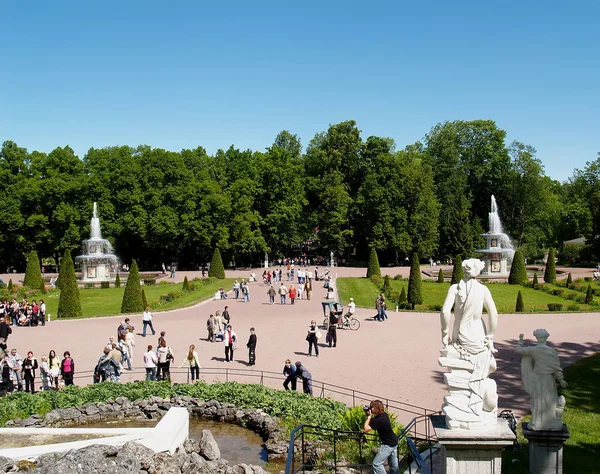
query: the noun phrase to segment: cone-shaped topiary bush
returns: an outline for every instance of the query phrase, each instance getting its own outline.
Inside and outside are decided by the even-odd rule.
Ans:
[[[121,309],[121,313],[129,313],[142,312],[144,309],[143,305],[142,292],[138,267],[136,260],[134,258],[131,265],[124,292]]]
[[[183,283],[182,289],[184,292],[188,292],[191,290],[190,287],[189,282],[187,276],[185,276]]]
[[[117,273],[114,284],[115,289],[116,288],[120,288],[121,286],[121,281],[119,273]]]
[[[8,291],[11,292],[12,292],[14,288],[14,283],[13,285],[12,279],[9,279],[9,281],[7,287]]]
[[[524,311],[524,307],[522,295],[521,291],[518,292],[518,293],[515,310],[517,312],[522,312]]]
[[[142,299],[144,311],[148,306],[148,304],[145,292],[145,289],[142,288]]]
[[[442,268],[441,267],[438,273],[437,282],[438,283],[444,283],[445,279],[444,278],[444,273]]]
[[[510,272],[508,279],[508,283],[513,285],[518,284],[523,284],[527,282],[528,278],[527,271],[525,266],[523,253],[518,249],[514,254]]]
[[[533,289],[538,289],[539,283],[537,273],[534,273],[532,288],[533,286]]]
[[[385,275],[384,280],[383,288],[383,292],[387,295],[391,288],[389,275]]]
[[[57,318],[73,318],[82,316],[79,291],[75,270],[72,258],[69,250],[66,250],[60,264],[59,275],[57,283],[60,291],[59,303],[57,313]]]
[[[367,274],[367,278],[371,278],[373,276],[381,276],[381,272],[377,254],[376,250],[373,248],[371,248],[368,264]]]
[[[593,301],[593,291],[591,285],[588,285],[587,292],[585,298],[585,304],[591,304]]]
[[[422,288],[421,273],[419,257],[417,253],[413,253],[410,274],[408,286],[408,290],[407,299],[410,304],[412,309],[414,310],[415,306],[423,303],[422,292]]]
[[[23,282],[23,285],[28,287],[31,289],[38,289],[44,293],[45,293],[45,287],[43,279],[41,272],[39,259],[36,251],[32,249],[27,256],[27,263],[25,275]]]
[[[215,248],[214,252],[212,257],[211,264],[208,274],[209,277],[214,277],[218,279],[225,279],[225,272],[221,255],[219,248]]]
[[[462,259],[460,256],[456,256],[454,260],[454,264],[451,281],[451,284],[456,284],[462,280],[464,276],[464,270],[462,266]]]
[[[567,288],[571,288],[569,287],[571,286],[573,282],[572,283],[572,278],[571,273],[569,273],[567,278],[566,285]]]
[[[399,296],[398,303],[401,304],[405,303],[407,299],[407,296],[405,287],[402,287],[401,291]]]
[[[551,248],[549,251],[547,262],[544,275],[544,281],[547,283],[556,283],[556,256],[555,249]]]

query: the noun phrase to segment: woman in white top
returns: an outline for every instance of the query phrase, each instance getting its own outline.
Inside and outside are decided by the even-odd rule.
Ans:
[[[166,341],[163,339],[160,346],[157,350],[158,363],[157,366],[157,380],[170,380],[170,363],[174,360],[174,356],[169,346],[167,346]]]
[[[237,345],[237,337],[236,333],[232,330],[232,326],[230,324],[227,329],[223,335],[223,341],[225,345],[225,356],[226,362],[233,362],[234,358],[234,351]]]
[[[191,378],[192,382],[195,380],[199,380],[199,371],[201,367],[199,361],[198,355],[195,349],[195,345],[190,345],[188,353],[181,366],[182,367],[187,366],[190,370]]]
[[[153,351],[153,346],[148,344],[147,351],[144,355],[144,361],[146,372],[146,381],[156,381],[156,376],[157,366],[158,360],[156,355]]]

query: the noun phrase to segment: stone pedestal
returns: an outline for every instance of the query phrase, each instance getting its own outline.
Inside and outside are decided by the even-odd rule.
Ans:
[[[487,430],[475,430],[453,429],[447,427],[445,416],[431,416],[432,423],[438,440],[444,449],[442,467],[441,472],[447,474],[501,474],[501,454],[504,447],[512,445],[516,437],[510,429],[506,420],[498,419],[495,427]]]
[[[558,431],[536,431],[528,429],[528,423],[523,423],[522,428],[523,434],[529,443],[529,474],[562,474],[563,470],[563,443],[571,437],[567,425],[563,424],[562,430]]]

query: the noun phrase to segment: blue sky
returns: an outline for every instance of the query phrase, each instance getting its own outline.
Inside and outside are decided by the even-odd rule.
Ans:
[[[535,147],[548,175],[562,181],[600,152],[600,62],[599,1],[433,1],[357,2],[349,1],[293,2],[111,1],[96,2],[5,1],[0,4],[0,141],[11,140],[31,150],[50,151],[57,146],[71,145],[81,158],[90,147],[147,144],[175,151],[202,146],[211,154],[232,144],[243,149],[264,150],[284,128],[299,135],[304,146],[329,125],[353,118],[366,138],[370,135],[393,137],[399,149],[422,138],[436,123],[448,120],[492,119],[508,133],[507,143],[515,139]]]

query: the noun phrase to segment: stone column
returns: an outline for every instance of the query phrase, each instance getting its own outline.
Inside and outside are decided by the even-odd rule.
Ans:
[[[529,423],[523,423],[522,428],[523,434],[529,443],[529,474],[562,474],[563,470],[563,443],[571,437],[567,425],[563,424],[561,431],[535,431],[528,428]]]
[[[503,448],[512,445],[516,437],[509,427],[507,421],[499,418],[495,427],[485,430],[449,429],[446,423],[445,416],[431,416],[432,423],[438,440],[443,449],[441,472],[447,474],[501,474],[501,456]]]

